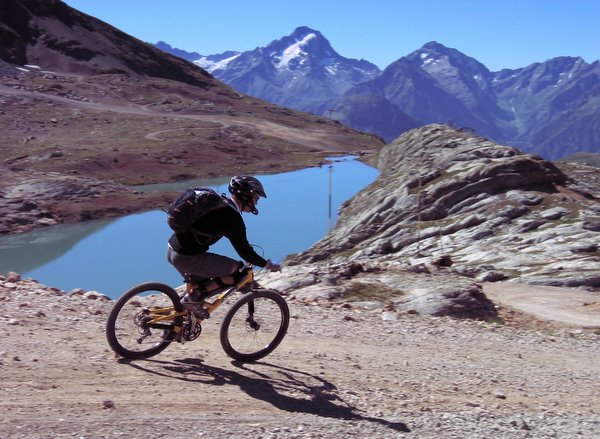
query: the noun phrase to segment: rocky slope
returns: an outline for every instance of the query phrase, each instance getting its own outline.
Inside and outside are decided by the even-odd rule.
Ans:
[[[206,71],[199,69],[177,57],[170,56],[152,46],[136,39],[100,20],[77,11],[59,0],[3,0],[0,18],[0,36],[3,42],[0,48],[0,58],[9,63],[21,66],[31,64],[40,66],[47,70],[83,74],[134,74],[146,77],[156,77],[178,81],[201,87],[220,87],[219,82],[214,80]]]
[[[273,279],[271,285],[295,295],[343,299],[351,296],[388,304],[391,308],[427,314],[493,318],[494,311],[482,293],[480,282],[506,280],[543,285],[579,287],[597,291],[600,286],[598,235],[600,231],[600,169],[578,164],[564,164],[560,167],[539,157],[525,154],[513,148],[499,145],[464,131],[441,125],[430,125],[407,133],[383,149],[379,161],[380,174],[375,182],[342,206],[338,223],[330,234],[307,251],[288,258],[286,277]]]

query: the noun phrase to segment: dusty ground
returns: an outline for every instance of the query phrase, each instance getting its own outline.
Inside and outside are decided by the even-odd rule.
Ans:
[[[30,438],[199,437],[222,438],[240,437],[275,438],[405,437],[426,438],[456,437],[481,438],[594,438],[600,430],[600,395],[598,351],[600,331],[536,318],[503,305],[500,314],[507,320],[503,323],[489,323],[360,310],[348,304],[329,308],[290,302],[292,317],[289,333],[279,348],[262,362],[244,365],[230,361],[221,350],[218,340],[219,314],[210,318],[200,339],[181,345],[174,345],[152,360],[125,362],[116,360],[104,338],[104,324],[112,302],[94,296],[55,292],[30,281],[0,282],[0,377],[0,438]]]
[[[498,306],[505,305],[534,318],[546,321],[591,328],[600,328],[600,293],[578,289],[538,285],[535,286],[510,282],[486,283],[483,288],[485,295]]]

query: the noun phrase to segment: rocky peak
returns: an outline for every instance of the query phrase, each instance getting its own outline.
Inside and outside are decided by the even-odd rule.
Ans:
[[[581,57],[559,57],[547,61],[543,63],[535,63],[523,69],[513,71],[509,70],[502,71],[495,75],[495,86],[500,93],[507,89],[513,90],[513,94],[519,95],[523,95],[529,98],[537,94],[544,93],[554,95],[560,92],[564,86],[571,82],[579,80],[584,77],[587,71],[594,71],[593,66],[588,65]]]
[[[446,47],[436,42],[430,42],[407,57],[416,67],[421,69],[429,75],[444,90],[465,104],[475,117],[474,125],[462,125],[466,126],[476,126],[489,125],[485,132],[495,134],[492,128],[496,119],[503,119],[502,110],[500,110],[491,94],[492,88],[491,82],[492,74],[483,64],[455,49]]]
[[[406,57],[434,76],[440,73],[448,73],[449,68],[457,74],[460,73],[466,76],[474,76],[478,75],[481,77],[473,79],[481,80],[489,78],[491,74],[487,68],[478,61],[453,48],[449,48],[434,41],[426,44],[420,49],[411,53]]]
[[[293,33],[274,41],[263,47],[229,56],[204,57],[196,63],[208,69],[216,78],[225,82],[239,91],[283,106],[317,114],[325,114],[331,107],[333,101],[355,85],[375,77],[380,71],[378,67],[366,61],[346,58],[340,55],[332,48],[330,43],[319,31],[303,26],[295,29]]]
[[[278,69],[283,69],[298,70],[310,67],[310,61],[323,58],[328,59],[339,56],[331,47],[329,43],[319,32],[306,28],[298,28],[289,36],[283,38],[278,41],[271,44],[267,51],[270,55],[273,65]]]
[[[342,69],[365,70],[361,74],[371,77],[378,73],[379,69],[373,64],[363,60],[356,60],[344,58],[333,49],[329,41],[318,31],[305,26],[295,28],[293,33],[271,43],[265,47],[259,50],[269,59],[271,64],[279,70],[305,71],[316,75],[323,74],[335,75]]]

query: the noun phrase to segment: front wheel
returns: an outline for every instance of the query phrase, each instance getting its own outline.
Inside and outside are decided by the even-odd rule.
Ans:
[[[147,358],[155,355],[166,349],[181,329],[183,318],[183,309],[176,291],[169,286],[161,283],[143,283],[132,288],[123,294],[115,303],[109,315],[106,326],[106,334],[108,343],[115,353],[127,359],[134,359]]]
[[[239,298],[227,312],[222,323],[220,333],[220,339],[222,347],[227,354],[234,359],[244,362],[250,362],[258,360],[269,354],[281,343],[288,329],[290,313],[287,303],[283,297],[275,291],[269,290],[255,290]]]

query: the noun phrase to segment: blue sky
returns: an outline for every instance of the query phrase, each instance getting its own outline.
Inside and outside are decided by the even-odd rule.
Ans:
[[[493,71],[518,68],[559,56],[580,56],[589,63],[600,59],[600,1],[596,0],[372,0],[78,0],[65,0],[67,4],[85,13],[98,18],[144,41],[155,43],[162,40],[174,47],[206,55],[232,50],[244,51],[253,49],[290,34],[299,26],[307,26],[320,31],[340,55],[348,58],[365,59],[383,68],[433,40],[475,58]]]

